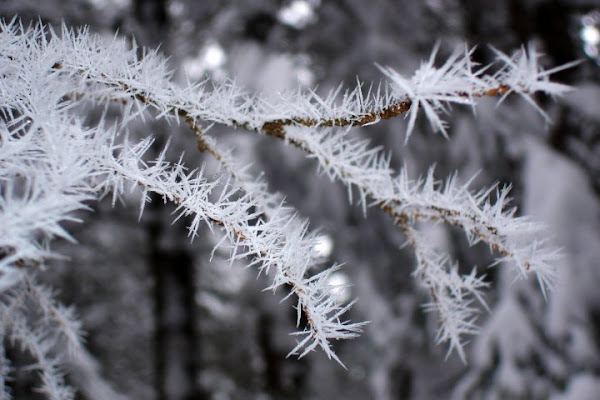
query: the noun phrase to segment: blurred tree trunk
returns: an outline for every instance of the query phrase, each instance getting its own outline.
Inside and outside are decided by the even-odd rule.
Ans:
[[[167,9],[167,1],[163,0],[135,0],[134,5],[134,16],[139,27],[136,31],[136,40],[141,40],[143,45],[155,47],[160,44],[165,44],[169,28],[169,21]]]
[[[162,216],[166,211],[162,204],[162,199],[154,198],[149,208],[150,221],[147,227],[150,251],[148,263],[154,282],[154,366],[156,399],[161,400],[184,400],[201,398],[197,382],[200,356],[195,322],[197,315],[195,303],[195,278],[194,256],[186,246],[187,236],[181,224],[176,227],[171,227]],[[164,0],[135,0],[134,5],[134,16],[136,20],[136,40],[140,40],[142,45],[153,48],[169,46],[169,35],[170,23],[167,8],[168,2]],[[159,148],[163,148],[164,144],[159,130],[157,139]],[[164,235],[170,235],[169,243],[174,245],[164,246]]]
[[[160,199],[155,198],[152,204],[159,204],[152,209],[152,220],[148,225],[150,253],[149,265],[154,279],[154,310],[155,326],[154,339],[155,385],[158,400],[173,400],[200,399],[197,384],[199,354],[195,320],[197,315],[194,298],[195,292],[194,256],[183,245],[173,248],[165,247],[161,242],[164,234],[177,235],[185,244],[185,238],[180,229],[172,229],[167,233],[167,227],[160,216],[165,210],[160,207]]]

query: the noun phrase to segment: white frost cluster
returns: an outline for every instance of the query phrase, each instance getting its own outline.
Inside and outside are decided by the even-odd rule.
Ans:
[[[297,300],[298,322],[303,314],[309,323],[296,334],[303,336],[291,353],[303,356],[318,346],[339,362],[330,341],[358,336],[364,324],[345,321],[342,316],[353,305],[339,306],[327,284],[337,265],[313,276],[310,269],[320,261],[313,250],[318,239],[279,195],[269,192],[265,183],[255,178],[200,127],[218,123],[282,138],[317,160],[323,173],[348,185],[349,195],[357,189],[362,206],[377,205],[392,217],[414,249],[418,263],[415,275],[431,293],[430,307],[440,313],[440,341],[448,341],[463,357],[462,334],[475,332],[473,298],[480,299],[484,282],[473,273],[462,277],[447,257],[429,248],[415,227],[418,220],[439,221],[461,227],[472,243],[483,241],[499,256],[498,260],[511,262],[522,277],[535,272],[543,288],[552,280],[554,251],[545,246],[538,226],[506,209],[507,189],[498,190],[497,201],[490,203],[489,196],[493,188],[473,194],[450,178],[444,185],[434,182],[432,172],[421,181],[410,181],[404,171],[395,174],[382,150],[348,136],[348,130],[334,127],[366,125],[400,115],[408,115],[408,135],[412,131],[418,111],[422,108],[434,129],[446,132],[440,115],[452,103],[473,105],[478,97],[517,93],[530,100],[534,91],[561,95],[568,87],[547,81],[550,71],[541,70],[535,49],[523,50],[510,57],[498,52],[499,71],[488,76],[470,60],[471,50],[456,52],[439,68],[435,66],[436,48],[431,57],[410,79],[389,68],[380,67],[389,82],[365,93],[362,83],[342,94],[341,87],[324,98],[311,91],[283,95],[276,103],[246,93],[233,83],[201,82],[180,87],[171,81],[164,57],[151,50],[138,57],[139,49],[116,36],[111,42],[90,34],[86,29],[76,31],[65,28],[59,33],[43,26],[23,28],[17,20],[0,23],[0,289],[6,294],[1,311],[3,335],[23,334],[15,290],[31,272],[55,255],[48,246],[53,238],[73,239],[61,225],[66,221],[78,221],[74,212],[86,209],[86,203],[109,193],[115,201],[128,189],[142,188],[141,213],[151,191],[178,205],[179,216],[191,216],[190,235],[195,236],[202,223],[225,234],[219,245],[229,247],[232,259],[243,259],[273,280],[270,289],[286,287]],[[131,142],[125,132],[131,120],[161,117],[175,124],[186,123],[195,132],[200,146],[223,164],[223,178],[211,181],[200,171],[168,160],[165,148],[156,160],[147,157],[152,138]],[[83,103],[121,105],[122,116],[118,124],[110,125],[103,119],[92,127],[86,122]],[[40,362],[46,357],[44,349],[29,349]],[[60,381],[50,363],[46,371]],[[47,393],[53,392],[52,382],[44,382]],[[39,338],[31,336],[26,345]]]

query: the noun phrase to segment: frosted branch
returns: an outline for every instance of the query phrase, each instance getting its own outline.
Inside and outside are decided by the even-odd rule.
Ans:
[[[251,176],[230,150],[221,148],[200,126],[218,124],[259,132],[285,140],[316,159],[322,172],[346,185],[351,202],[355,190],[362,206],[377,205],[404,231],[417,256],[416,276],[431,293],[431,307],[440,314],[439,341],[446,341],[464,358],[461,336],[475,332],[473,298],[480,299],[485,283],[473,273],[462,277],[448,258],[427,247],[415,225],[418,220],[439,221],[462,228],[471,244],[485,242],[498,256],[497,262],[510,261],[521,278],[535,272],[544,291],[552,280],[555,251],[544,242],[542,229],[508,207],[508,189],[490,188],[474,193],[451,177],[443,185],[434,180],[432,170],[420,181],[410,181],[405,170],[395,173],[381,149],[370,147],[369,142],[349,138],[348,129],[332,129],[338,127],[364,126],[402,115],[408,119],[407,138],[412,133],[419,110],[423,110],[433,129],[446,134],[446,124],[441,117],[452,103],[474,106],[479,97],[518,94],[542,112],[531,98],[538,91],[558,96],[569,88],[549,81],[549,75],[569,65],[545,71],[538,64],[539,55],[533,46],[509,56],[496,51],[498,67],[495,74],[487,74],[488,66],[476,66],[471,59],[472,50],[465,48],[455,52],[438,68],[435,63],[438,47],[411,77],[404,77],[390,67],[378,67],[388,82],[365,90],[363,82],[344,92],[341,86],[324,97],[310,90],[281,95],[277,102],[269,102],[259,95],[249,95],[233,83],[202,82],[181,87],[173,83],[165,59],[155,51],[144,50],[141,57],[136,46],[116,37],[108,42],[83,29],[77,32],[63,27],[61,34],[43,26],[24,28],[15,20],[0,23],[0,118],[0,291],[16,286],[31,269],[56,256],[48,247],[54,238],[73,239],[62,224],[66,221],[80,222],[73,213],[87,209],[86,203],[111,193],[114,202],[127,190],[141,190],[140,215],[152,192],[177,205],[177,219],[189,216],[189,235],[194,238],[203,224],[223,235],[219,245],[229,248],[231,260],[243,259],[271,278],[270,290],[283,286],[297,299],[298,325],[303,314],[308,322],[298,333],[298,344],[290,353],[302,357],[319,346],[330,357],[341,363],[331,346],[331,341],[358,336],[364,324],[342,319],[353,303],[341,307],[332,296],[328,278],[338,265],[311,276],[313,266],[320,262],[314,252],[317,236],[308,230],[308,223],[283,203],[282,196],[270,192],[264,182]],[[124,137],[130,121],[163,118],[174,124],[186,123],[196,135],[198,147],[214,156],[223,166],[223,177],[208,181],[202,171],[167,160],[166,148],[153,160],[147,154],[153,143],[151,137],[134,144]],[[47,395],[70,397],[45,336],[31,329],[18,310],[21,304],[10,299],[0,305],[1,317],[24,348],[38,360]],[[70,311],[57,305],[48,291],[28,283],[45,320],[51,320],[73,351],[79,351],[78,325]],[[110,127],[103,118],[96,126],[88,127],[78,107],[83,101],[105,106],[109,103],[121,105],[122,120]],[[494,189],[496,201],[489,200]]]

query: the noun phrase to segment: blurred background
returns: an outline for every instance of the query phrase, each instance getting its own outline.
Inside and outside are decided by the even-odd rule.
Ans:
[[[405,239],[387,216],[374,208],[364,216],[360,207],[348,204],[346,188],[316,174],[316,164],[296,149],[273,138],[217,126],[209,132],[234,149],[236,156],[264,175],[272,189],[278,191],[323,234],[319,251],[331,260],[346,263],[333,279],[354,285],[340,296],[340,302],[359,297],[350,318],[371,321],[360,338],[335,345],[348,371],[318,352],[300,360],[285,357],[294,344],[295,312],[290,301],[279,304],[284,293],[261,292],[269,284],[241,262],[230,265],[226,254],[209,255],[217,239],[207,230],[190,244],[183,220],[171,226],[173,207],[151,204],[138,224],[138,198],[127,198],[113,209],[109,200],[93,204],[94,212],[84,214],[85,223],[71,227],[80,244],[55,243],[55,249],[70,257],[38,276],[59,290],[61,302],[74,305],[83,322],[88,350],[100,375],[88,376],[74,364],[68,378],[81,389],[78,399],[124,398],[137,399],[474,399],[597,399],[600,395],[600,6],[599,0],[289,0],[1,0],[0,17],[72,26],[88,25],[92,31],[110,37],[117,32],[169,56],[175,80],[232,79],[249,90],[272,94],[302,86],[324,93],[342,83],[351,88],[357,80],[377,83],[383,78],[373,64],[388,65],[410,76],[439,40],[441,62],[460,43],[478,47],[473,58],[483,65],[495,60],[491,46],[508,53],[532,41],[543,54],[546,68],[581,59],[580,66],[555,74],[554,80],[575,86],[575,91],[562,99],[536,98],[554,122],[547,124],[533,108],[514,95],[497,107],[497,99],[483,99],[475,111],[456,106],[448,116],[450,140],[432,133],[424,118],[405,145],[406,122],[401,117],[353,132],[390,151],[394,168],[407,167],[410,175],[418,178],[434,163],[439,180],[456,171],[464,182],[478,172],[472,190],[497,182],[513,184],[514,205],[548,226],[548,234],[563,251],[558,286],[545,301],[535,280],[517,282],[503,265],[487,268],[493,258],[484,246],[469,248],[462,234],[442,226],[422,227],[467,271],[476,265],[492,285],[486,299],[492,310],[480,313],[481,335],[469,339],[467,365],[436,342],[437,316],[422,310],[428,296],[411,276],[415,261],[411,250],[401,249]],[[195,141],[189,130],[155,121],[132,126],[132,135],[155,135],[160,143],[171,137],[173,161],[184,151],[187,166],[207,165],[216,173],[215,161],[195,150]],[[11,385],[15,399],[35,399],[35,377],[20,369]],[[25,361],[16,349],[9,354],[17,366]],[[100,115],[91,110],[90,123]]]

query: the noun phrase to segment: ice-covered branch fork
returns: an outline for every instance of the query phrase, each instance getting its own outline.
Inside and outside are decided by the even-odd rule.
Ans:
[[[43,27],[23,28],[15,21],[0,26],[0,94],[2,119],[0,149],[0,274],[0,284],[11,285],[31,262],[41,263],[52,255],[45,243],[54,237],[71,237],[60,225],[87,202],[109,191],[117,199],[127,183],[143,189],[142,208],[149,191],[177,204],[181,215],[191,216],[190,233],[194,237],[202,221],[225,232],[221,244],[229,243],[232,259],[246,258],[273,279],[272,289],[286,285],[298,299],[298,312],[305,315],[309,324],[293,353],[303,355],[318,346],[335,359],[330,340],[355,337],[363,325],[340,319],[350,306],[337,305],[327,279],[336,266],[311,277],[310,269],[320,261],[311,251],[316,239],[304,222],[259,180],[254,180],[232,155],[198,127],[217,123],[260,132],[288,141],[318,161],[321,170],[359,193],[361,205],[378,204],[404,230],[420,264],[414,275],[431,291],[432,307],[440,313],[440,340],[447,341],[463,355],[461,335],[474,332],[472,298],[481,298],[482,281],[474,275],[462,276],[422,240],[414,222],[421,220],[443,221],[462,228],[472,243],[484,241],[505,260],[512,261],[522,276],[535,271],[543,287],[551,280],[553,251],[544,245],[537,226],[505,209],[508,189],[501,189],[493,205],[488,198],[492,189],[473,194],[450,178],[444,186],[435,182],[431,172],[423,181],[411,182],[404,171],[395,175],[382,151],[361,140],[350,138],[348,129],[335,128],[367,125],[403,114],[409,118],[407,136],[412,132],[418,112],[421,108],[435,130],[445,133],[446,125],[440,116],[451,103],[474,105],[477,98],[518,93],[537,108],[531,96],[539,90],[557,96],[568,87],[549,81],[547,76],[565,66],[546,71],[540,68],[535,48],[523,49],[511,57],[498,52],[498,64],[494,74],[485,74],[489,68],[472,65],[470,50],[455,51],[441,67],[435,67],[435,53],[408,79],[390,68],[379,67],[389,81],[366,91],[361,83],[343,94],[341,87],[324,98],[311,91],[297,91],[272,102],[247,94],[232,83],[204,82],[182,86],[172,83],[165,59],[153,51],[139,57],[137,48],[120,39],[104,40],[83,30],[77,33],[64,27],[60,35]],[[179,162],[167,162],[164,150],[157,160],[147,161],[150,139],[131,144],[121,134],[132,120],[149,116],[187,123],[196,133],[200,147],[214,155],[223,164],[225,179],[212,183],[199,171],[189,170]],[[85,126],[81,103],[122,105],[122,120],[111,127],[103,118],[96,126]]]

